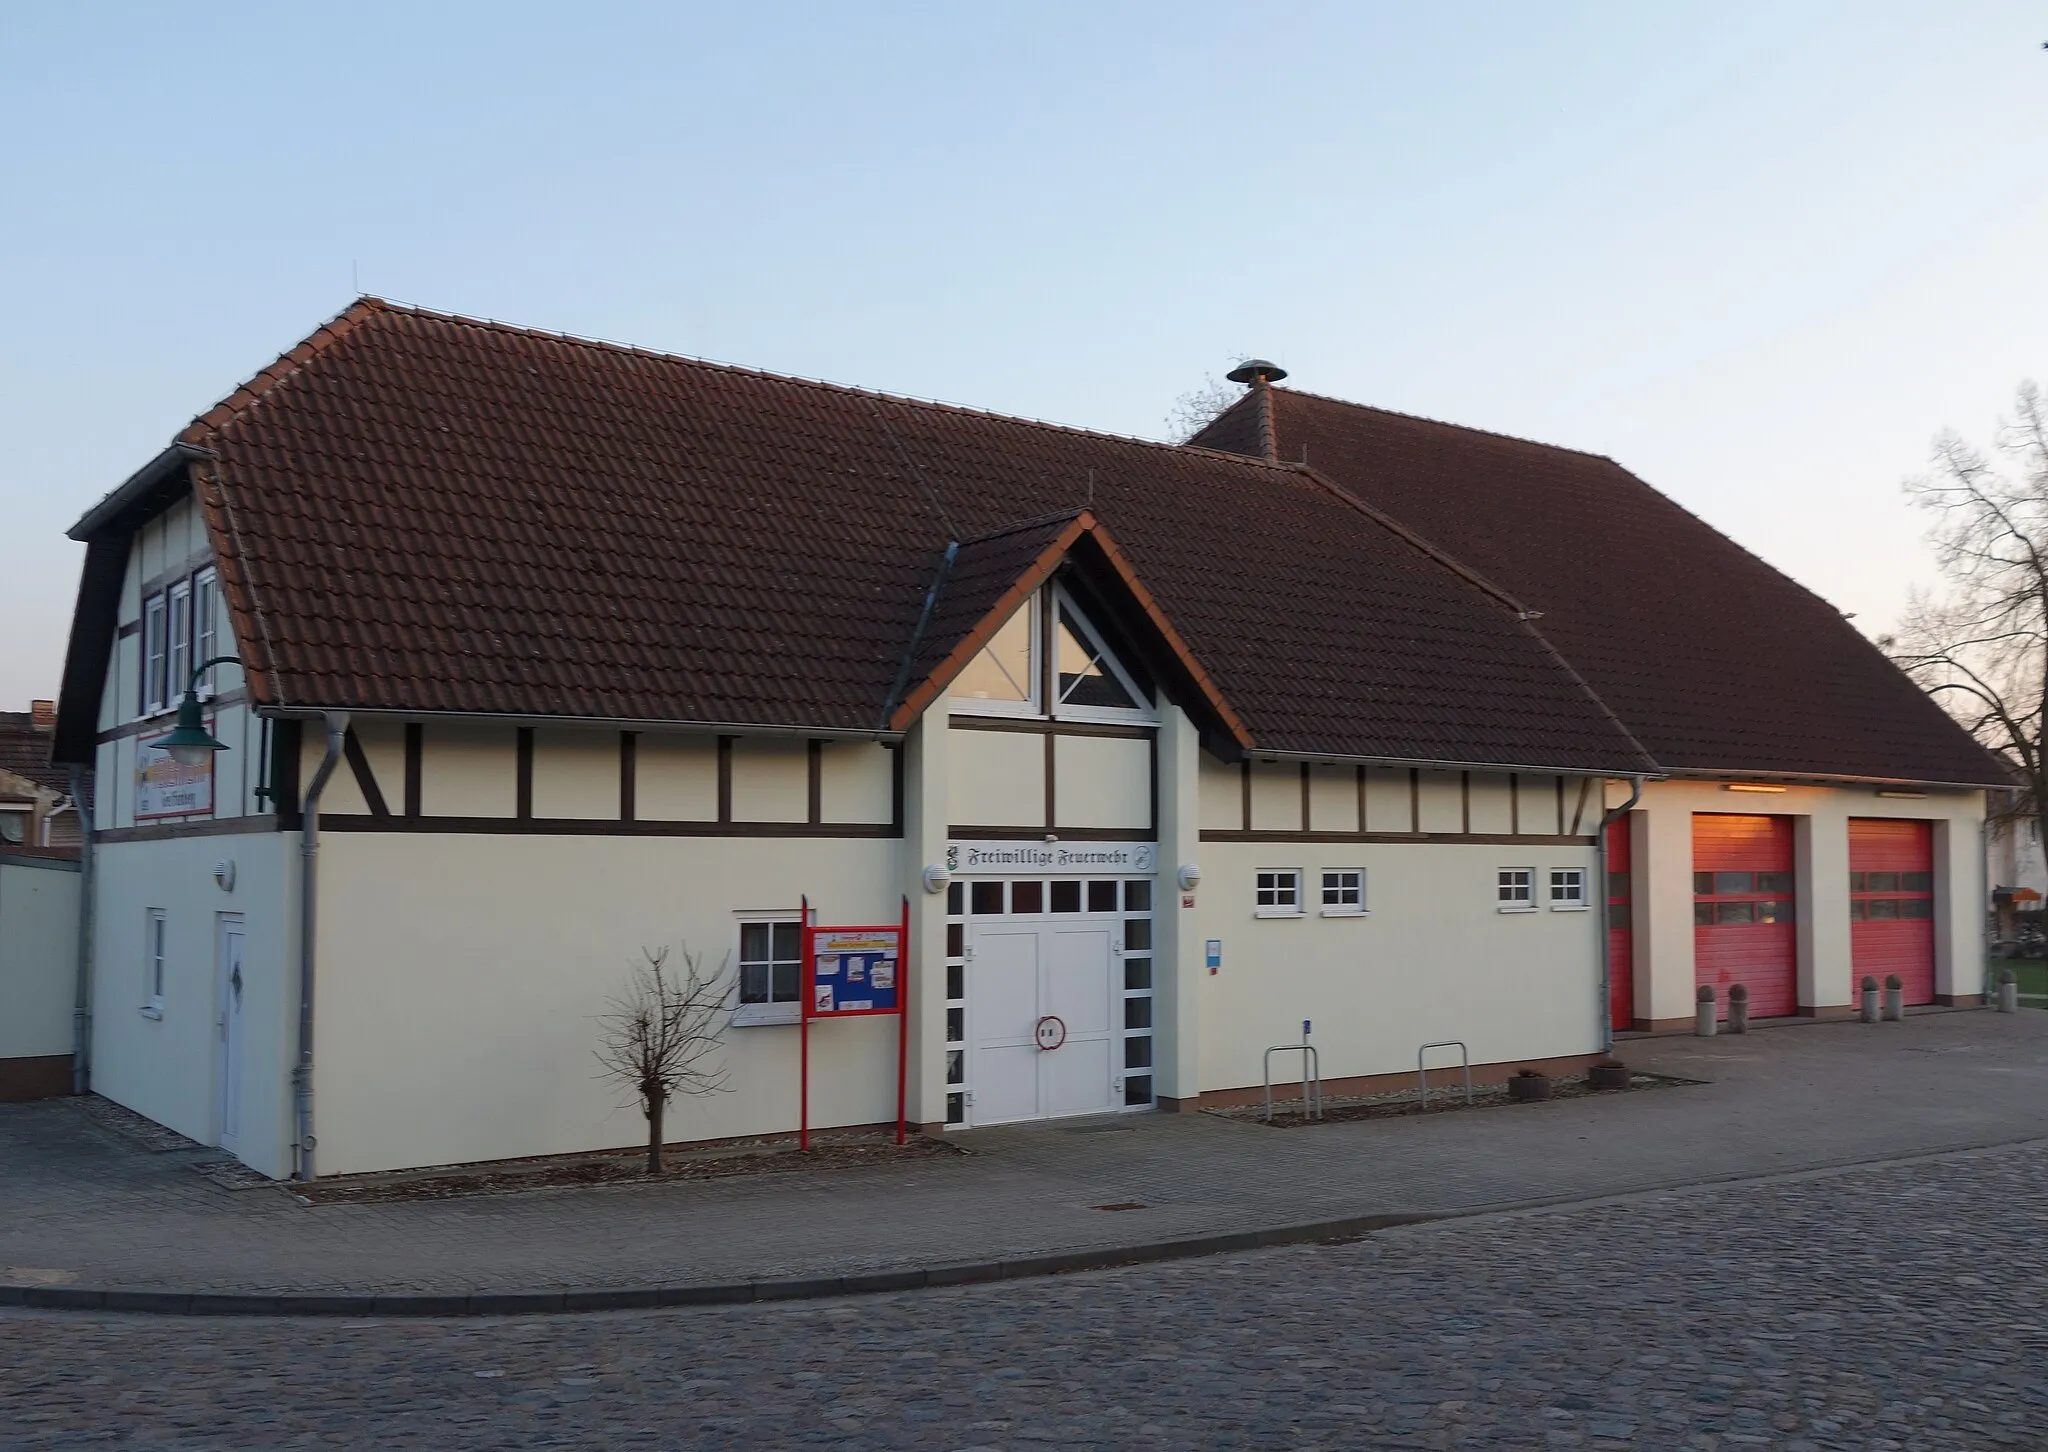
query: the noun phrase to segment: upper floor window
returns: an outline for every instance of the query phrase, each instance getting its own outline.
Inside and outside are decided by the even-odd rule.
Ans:
[[[194,577],[191,602],[193,654],[194,665],[209,660],[223,653],[220,647],[220,605],[216,572],[211,567],[198,572]],[[208,670],[198,685],[201,698],[211,697],[217,688],[218,666]]]
[[[143,642],[140,710],[144,715],[165,710],[166,692],[168,636],[168,613],[166,596],[159,594],[145,602],[142,635]]]
[[[192,653],[193,633],[193,590],[191,581],[187,580],[173,585],[168,592],[169,608],[169,653],[167,686],[164,698],[167,706],[177,703],[189,684],[194,658]]]
[[[1106,721],[1149,721],[1156,718],[1150,694],[1109,649],[1103,637],[1062,587],[1055,585],[1038,592],[1005,622],[986,647],[963,669],[950,688],[952,709],[959,712]]]

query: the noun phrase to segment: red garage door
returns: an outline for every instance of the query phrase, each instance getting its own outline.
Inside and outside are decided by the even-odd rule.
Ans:
[[[1751,1017],[1786,1016],[1797,1011],[1792,821],[1786,817],[1700,814],[1693,816],[1696,982],[1714,987],[1721,1016],[1725,1017],[1729,989],[1739,982],[1747,986]]]
[[[1852,819],[1849,823],[1852,961],[1858,988],[1864,975],[1876,977],[1881,985],[1886,976],[1896,974],[1903,982],[1905,1004],[1932,1004],[1935,991],[1932,908],[1932,836],[1931,823],[1896,819]]]
[[[1607,864],[1607,911],[1610,1020],[1612,1029],[1619,1031],[1633,1027],[1631,882],[1630,873],[1631,856],[1629,820],[1625,814],[1606,828]]]

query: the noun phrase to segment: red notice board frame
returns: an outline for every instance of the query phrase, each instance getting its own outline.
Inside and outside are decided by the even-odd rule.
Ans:
[[[808,1045],[812,1021],[894,1015],[898,1018],[897,1113],[896,1144],[905,1144],[906,1136],[910,922],[909,899],[904,896],[898,924],[866,926],[834,926],[813,924],[807,896],[803,902],[801,935],[800,1072],[800,1149],[809,1149],[809,1068]],[[865,934],[894,940],[896,972],[893,1007],[817,1011],[817,941],[825,935]]]

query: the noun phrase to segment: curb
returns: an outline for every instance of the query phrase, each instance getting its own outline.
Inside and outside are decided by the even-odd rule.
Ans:
[[[643,1288],[524,1293],[333,1295],[311,1293],[235,1294],[108,1290],[71,1287],[0,1285],[0,1307],[177,1315],[434,1317],[487,1316],[726,1305],[894,1292],[1026,1278],[1364,1236],[1387,1228],[1461,1216],[1456,1212],[1390,1213],[1308,1222],[1296,1225],[1009,1259],[946,1263],[928,1267],[849,1274]]]

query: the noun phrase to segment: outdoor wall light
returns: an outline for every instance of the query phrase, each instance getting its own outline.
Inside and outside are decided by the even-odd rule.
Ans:
[[[223,859],[215,864],[212,870],[212,876],[220,890],[230,893],[234,890],[236,879],[236,865],[234,859]]]
[[[204,766],[214,753],[228,748],[205,729],[201,705],[196,694],[197,684],[205,671],[215,665],[227,663],[240,664],[239,658],[231,654],[207,659],[194,668],[178,709],[175,727],[167,736],[152,744],[155,748],[167,751],[174,761],[187,766]]]
[[[944,865],[932,864],[924,867],[922,879],[924,888],[927,893],[936,894],[945,890],[951,879],[951,874]]]
[[[1179,866],[1177,878],[1181,892],[1192,892],[1202,879],[1202,872],[1198,865],[1191,863]]]

